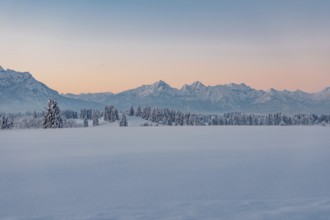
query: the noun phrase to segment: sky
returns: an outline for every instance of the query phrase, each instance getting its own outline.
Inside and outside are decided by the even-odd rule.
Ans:
[[[42,0],[0,0],[0,65],[4,68],[30,72],[39,80],[62,93],[101,92],[110,91],[115,93],[162,80],[177,88],[195,81],[200,81],[206,85],[213,85],[233,83],[244,83],[258,89],[302,90],[310,92],[319,91],[330,85],[330,1],[326,0],[159,0],[60,0],[53,1]]]

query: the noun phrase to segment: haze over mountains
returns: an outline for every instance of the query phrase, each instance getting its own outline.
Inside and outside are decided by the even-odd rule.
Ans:
[[[206,86],[197,81],[190,85],[184,85],[182,88],[178,89],[172,87],[164,81],[159,81],[150,85],[144,85],[137,88],[115,94],[111,93],[92,93],[76,95],[74,94],[60,94],[46,85],[38,81],[29,72],[18,72],[0,67],[0,112],[11,112],[42,111],[46,105],[49,98],[57,98],[61,109],[69,109],[78,110],[82,108],[88,108],[103,109],[105,105],[114,105],[120,109],[124,110],[128,109],[131,105],[166,107],[177,110],[208,113],[234,112],[259,113],[273,113],[277,112],[290,113],[330,113],[330,87],[316,93],[309,93],[298,90],[296,91],[282,91],[271,89],[266,91],[254,89],[244,84],[231,84],[212,86]]]

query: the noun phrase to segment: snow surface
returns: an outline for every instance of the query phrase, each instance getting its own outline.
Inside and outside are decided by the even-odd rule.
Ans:
[[[117,127],[105,125],[87,128],[44,130],[8,130],[0,132],[0,219],[161,219],[330,219],[330,158],[330,127],[238,127]]]

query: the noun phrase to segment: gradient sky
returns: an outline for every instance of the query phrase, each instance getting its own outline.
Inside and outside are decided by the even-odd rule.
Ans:
[[[244,83],[258,89],[267,89],[272,88],[294,90],[299,89],[311,92],[319,91],[330,85],[330,0],[324,0],[107,0],[58,0],[54,1],[40,0],[0,0],[0,66],[20,71],[30,71],[38,80],[63,93],[97,92],[108,91],[117,92],[142,85],[152,83],[161,79],[176,87],[199,80],[207,85],[234,83]]]

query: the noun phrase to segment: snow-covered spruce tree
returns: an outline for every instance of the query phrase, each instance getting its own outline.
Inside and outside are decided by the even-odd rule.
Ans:
[[[139,105],[135,113],[136,118],[137,117],[141,117],[142,115],[142,111],[140,105]]]
[[[116,113],[117,110],[114,108],[113,107],[110,113],[110,116],[109,121],[111,122],[115,122],[116,121],[118,112]]]
[[[117,120],[119,120],[119,116],[118,111],[114,106],[106,106],[105,109],[104,115],[104,119],[105,121],[114,122]]]
[[[115,108],[115,116],[116,120],[119,120],[119,113],[117,108]]]
[[[129,112],[129,116],[134,116],[134,110],[133,106],[131,106]]]
[[[48,102],[48,107],[46,110],[45,117],[44,115],[43,127],[46,128],[62,128],[63,126],[63,121],[61,117],[61,112],[55,99],[50,99]]]
[[[38,118],[38,116],[35,110],[33,113],[33,118],[36,119]]]
[[[125,113],[123,113],[120,121],[119,124],[120,127],[124,127],[128,126],[128,124]]]
[[[93,126],[98,126],[99,124],[98,115],[95,111],[93,114]]]
[[[65,111],[61,111],[62,116],[66,119],[77,119],[78,117],[78,112],[70,110],[63,110]]]
[[[143,109],[142,116],[141,117],[146,120],[150,120],[149,119],[151,115],[151,107],[147,106]]]
[[[111,120],[110,119],[110,116],[113,106],[105,106],[104,116],[104,120],[107,121]]]
[[[88,127],[88,121],[85,117],[83,124],[84,127]]]
[[[1,117],[0,118],[0,129],[4,130],[5,129],[11,129],[13,126],[13,122],[9,122],[8,118],[4,116],[3,116]]]
[[[91,120],[92,118],[92,111],[93,113],[92,109],[81,109],[80,114],[80,118],[83,119],[87,119]]]

